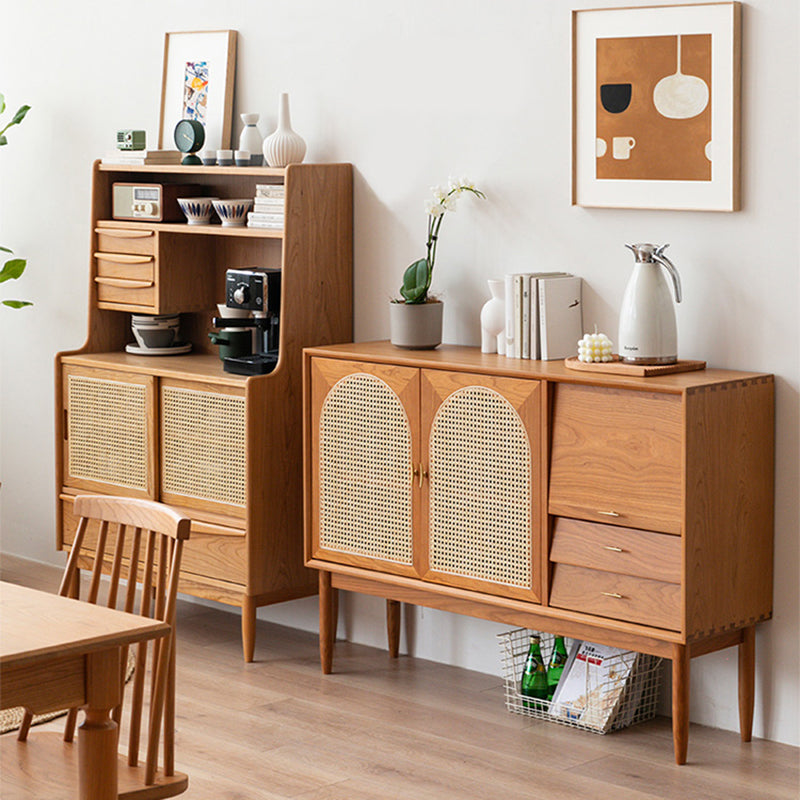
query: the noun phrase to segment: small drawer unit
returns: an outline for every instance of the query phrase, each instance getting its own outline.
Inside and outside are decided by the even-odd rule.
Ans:
[[[156,231],[146,228],[126,228],[112,229],[98,228],[94,230],[97,238],[97,250],[94,254],[96,291],[98,307],[102,308],[155,314],[159,312],[157,289],[158,266],[157,261],[158,239]]]

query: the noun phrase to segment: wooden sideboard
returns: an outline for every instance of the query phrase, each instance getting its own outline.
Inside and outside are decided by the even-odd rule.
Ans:
[[[305,349],[304,360],[306,564],[319,570],[321,662],[325,674],[332,670],[337,588],[386,598],[390,654],[398,651],[400,602],[427,606],[653,654],[671,660],[675,762],[684,763],[687,755],[690,658],[738,645],[741,739],[750,740],[754,700],[754,625],[772,614],[774,438],[774,381],[771,375],[710,369],[647,378],[568,370],[562,362],[518,361],[468,347],[444,346],[432,351],[400,351],[384,341]]]
[[[243,655],[248,662],[254,657],[256,608],[317,593],[316,575],[303,564],[302,414],[302,347],[352,339],[352,169],[350,164],[297,164],[281,169],[261,167],[125,166],[96,164],[93,168],[87,340],[81,348],[56,356],[56,475],[58,498],[58,548],[69,549],[77,522],[72,509],[74,495],[88,492],[150,498],[174,505],[192,519],[192,535],[184,552],[179,591],[242,608]],[[227,373],[208,337],[219,303],[224,303],[226,270],[252,266],[282,269],[279,362],[271,374],[246,376]],[[223,198],[254,197],[257,184],[282,184],[285,190],[283,230],[112,219],[113,183],[199,184],[203,194]],[[124,350],[132,340],[131,314],[167,314],[180,313],[180,338],[193,346],[186,355],[135,355]],[[89,530],[85,545],[91,551],[95,530]]]

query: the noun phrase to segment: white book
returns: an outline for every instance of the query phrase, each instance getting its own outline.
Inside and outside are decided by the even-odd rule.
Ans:
[[[505,302],[506,324],[506,356],[512,358],[516,357],[515,329],[514,318],[514,275],[510,273],[504,275],[505,287]]]
[[[285,198],[281,197],[270,198],[254,197],[254,209],[261,209],[267,211],[283,211],[285,206]]]
[[[522,323],[523,285],[522,274],[514,274],[514,309],[513,307],[514,322],[515,358],[523,358]]]
[[[537,272],[531,274],[531,282],[530,295],[531,311],[529,319],[530,329],[530,358],[536,360],[541,359],[540,333],[539,308],[539,296],[538,283],[540,279],[550,277],[569,276],[569,273],[555,271],[553,272]]]
[[[571,650],[549,709],[550,715],[575,722],[600,731],[607,731],[613,722],[627,683],[639,654],[635,652],[589,642],[576,642]]]
[[[532,358],[531,345],[531,328],[530,321],[532,309],[531,304],[531,296],[532,276],[528,273],[521,274],[522,286],[521,329],[521,356],[524,360]]]
[[[285,186],[282,184],[257,184],[255,198],[269,198],[278,197],[282,198],[285,197]]]
[[[284,214],[282,213],[248,212],[247,217],[249,221],[268,222],[280,223],[282,225],[284,221]]]
[[[563,359],[577,353],[577,343],[582,336],[583,327],[582,318],[582,278],[575,276],[542,278],[538,280],[538,299],[541,360]]]

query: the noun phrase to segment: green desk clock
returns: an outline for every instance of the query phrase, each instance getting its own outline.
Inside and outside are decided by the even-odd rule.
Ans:
[[[201,149],[205,140],[205,132],[203,124],[197,120],[187,119],[183,119],[178,122],[174,131],[174,141],[179,151],[187,154],[183,159],[181,165],[202,165],[200,158],[194,154]]]

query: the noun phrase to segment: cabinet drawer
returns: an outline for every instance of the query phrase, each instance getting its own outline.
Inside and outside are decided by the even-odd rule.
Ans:
[[[564,564],[554,565],[550,606],[577,611],[628,622],[639,623],[659,628],[680,630],[681,608],[681,592],[679,584],[671,583]]]
[[[556,517],[550,556],[550,561],[673,583],[681,583],[681,541],[678,536],[624,528],[617,526]]]
[[[154,230],[140,229],[117,229],[95,228],[98,249],[105,252],[128,254],[139,254],[156,255],[156,238]]]
[[[121,306],[128,307],[135,307],[156,313],[156,291],[152,281],[143,281],[102,277],[96,277],[98,303],[101,308],[106,307],[117,308]]]
[[[135,255],[99,252],[95,254],[97,276],[105,278],[122,279],[130,281],[144,281],[152,285],[155,277],[154,262],[154,257],[147,255]]]
[[[548,508],[551,514],[669,533],[680,533],[682,513],[682,406],[680,397],[675,395],[563,384],[554,389],[549,494]]]
[[[198,532],[193,521],[190,539],[185,542],[181,566],[181,573],[227,581],[240,584],[246,584],[246,567],[248,558],[247,541],[244,531],[239,535],[215,535]]]

